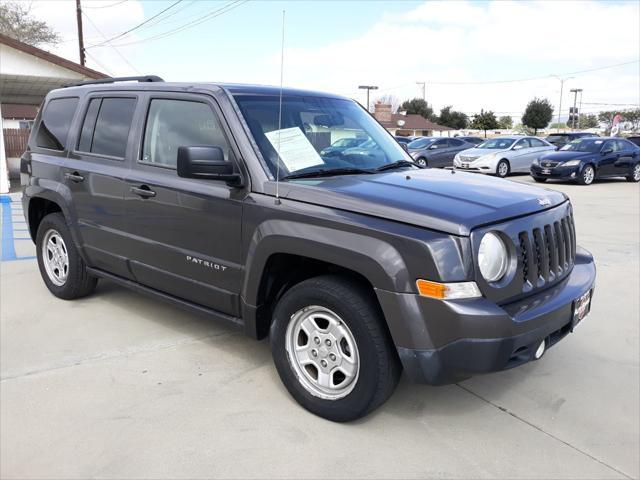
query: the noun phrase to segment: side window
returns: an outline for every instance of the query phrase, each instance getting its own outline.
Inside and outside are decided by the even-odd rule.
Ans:
[[[435,142],[434,141],[432,148],[437,149],[442,149],[447,148],[447,141],[446,139],[442,139]]]
[[[623,140],[619,140],[615,142],[618,144],[618,149],[616,150],[623,151],[632,150],[632,148],[629,143],[628,141]]]
[[[521,139],[515,144],[514,149],[514,150],[518,150],[531,147],[528,139]]]
[[[40,123],[36,137],[36,143],[39,147],[61,151],[65,149],[68,134],[72,120],[79,102],[79,97],[71,97],[67,98],[58,98],[50,100],[46,106]]]
[[[78,145],[78,150],[113,157],[124,158],[136,102],[136,98],[93,98],[90,102],[84,120]]]
[[[458,147],[462,145],[463,145],[464,142],[458,139],[450,138],[449,141],[449,146],[454,147]]]
[[[176,168],[178,148],[182,146],[196,146],[200,145],[217,146],[223,150],[225,160],[230,161],[230,149],[219,120],[212,110],[209,105],[195,101],[164,99],[153,99],[150,104],[146,124],[141,162],[166,167]]]
[[[548,146],[545,143],[538,139],[529,139],[531,146],[536,148],[541,147],[543,147]]]
[[[617,146],[615,141],[611,140],[606,142],[605,143],[602,147],[601,151],[610,150],[614,152],[617,151]]]

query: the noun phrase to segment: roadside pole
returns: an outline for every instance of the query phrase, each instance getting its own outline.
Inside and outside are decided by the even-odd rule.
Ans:
[[[4,194],[9,193],[10,186],[9,181],[7,159],[5,152],[5,146],[3,129],[2,114],[0,105],[0,194]]]

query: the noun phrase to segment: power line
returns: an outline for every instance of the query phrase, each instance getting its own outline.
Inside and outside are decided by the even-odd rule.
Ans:
[[[130,33],[143,26],[172,8],[182,2],[184,0],[177,0],[166,8],[144,21],[130,29],[116,36],[106,40],[103,42],[88,47],[86,48],[91,48],[103,45],[109,43]]]
[[[171,30],[140,40],[119,44],[116,46],[126,46],[149,42],[170,36],[183,31],[187,29],[201,24],[211,19],[222,15],[229,12],[234,9],[249,1],[250,0],[233,0],[232,2],[204,16],[197,20],[188,23]]]
[[[110,76],[113,77],[114,75],[103,65],[90,53],[89,52],[85,52],[87,56],[93,60],[100,68]]]
[[[123,61],[127,64],[135,71],[140,75],[142,74],[134,65],[130,63],[124,55],[113,45],[109,41],[109,46],[111,46],[116,53],[123,59]],[[85,12],[81,12],[89,22],[96,30],[102,37],[106,39],[106,37],[103,33]]]
[[[99,6],[86,6],[83,8],[96,9],[100,9],[113,7],[119,5],[128,1],[129,0],[121,0],[112,4]]]

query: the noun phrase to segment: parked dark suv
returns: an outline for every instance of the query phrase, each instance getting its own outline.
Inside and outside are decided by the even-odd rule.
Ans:
[[[47,95],[21,163],[24,209],[43,280],[51,292],[62,299],[74,299],[92,293],[98,279],[106,279],[225,322],[257,339],[269,337],[276,368],[287,389],[301,405],[318,415],[338,422],[359,418],[382,404],[392,394],[403,368],[413,381],[434,384],[457,382],[475,374],[511,368],[537,358],[567,334],[589,311],[596,270],[591,255],[577,246],[572,207],[564,193],[461,172],[418,168],[394,138],[357,103],[342,97],[298,90],[243,85],[166,83],[154,76],[134,83],[109,80],[56,90]],[[322,157],[321,149],[348,135],[368,138],[376,144],[375,155],[343,153]]]

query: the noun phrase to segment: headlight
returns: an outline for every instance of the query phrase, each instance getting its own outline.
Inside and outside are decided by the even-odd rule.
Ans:
[[[478,255],[478,260],[480,272],[487,282],[494,282],[500,280],[506,273],[508,265],[508,254],[506,246],[499,236],[492,231],[484,235],[480,243]]]
[[[532,164],[533,165],[539,165],[539,163],[538,159],[533,159]]]
[[[562,166],[577,166],[582,162],[579,160],[572,160],[563,163]]]

